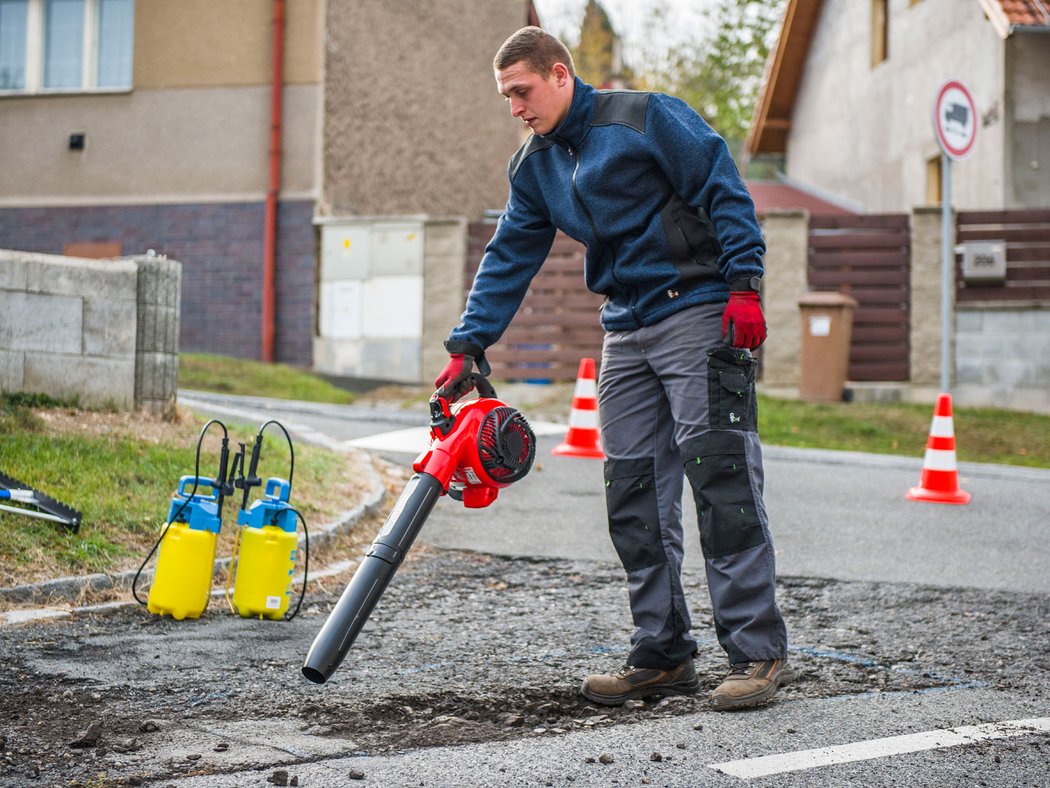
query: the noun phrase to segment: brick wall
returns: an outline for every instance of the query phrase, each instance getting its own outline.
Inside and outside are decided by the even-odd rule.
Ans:
[[[0,248],[62,255],[65,244],[118,242],[124,256],[144,254],[150,248],[182,263],[182,285],[180,349],[259,359],[264,204],[259,202],[195,204],[17,208],[0,210]],[[280,203],[278,215],[276,360],[306,366],[310,366],[315,302],[315,236],[312,201],[289,201]]]

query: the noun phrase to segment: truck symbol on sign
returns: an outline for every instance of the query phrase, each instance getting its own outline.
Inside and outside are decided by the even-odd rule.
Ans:
[[[957,123],[962,131],[965,131],[969,123],[969,110],[964,104],[952,103],[944,110],[945,124],[953,122]]]

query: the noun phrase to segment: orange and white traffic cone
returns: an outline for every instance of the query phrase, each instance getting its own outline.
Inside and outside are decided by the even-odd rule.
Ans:
[[[600,446],[595,365],[594,359],[584,358],[580,362],[569,420],[569,426],[565,440],[551,451],[553,455],[602,459],[606,458]]]
[[[939,394],[937,401],[925,453],[920,485],[912,488],[906,494],[906,498],[910,500],[954,504],[967,504],[971,499],[971,494],[959,488],[956,458],[956,446],[953,426],[951,394]]]

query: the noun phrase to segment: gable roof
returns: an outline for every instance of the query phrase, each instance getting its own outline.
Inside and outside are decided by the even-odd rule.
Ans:
[[[785,152],[792,114],[813,34],[820,16],[823,0],[788,0],[775,49],[771,52],[744,147],[749,155]],[[1050,31],[1050,0],[976,0],[999,35],[1006,39],[1018,28]]]

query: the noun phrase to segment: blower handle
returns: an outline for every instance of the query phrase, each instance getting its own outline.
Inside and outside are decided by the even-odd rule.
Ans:
[[[455,416],[451,411],[451,406],[456,400],[452,400],[444,394],[444,388],[436,390],[429,401],[431,417],[430,427],[444,437],[448,435],[455,423]],[[479,398],[497,398],[495,389],[485,376],[476,372],[470,375],[468,379],[470,385],[467,392],[473,389],[478,391]]]

